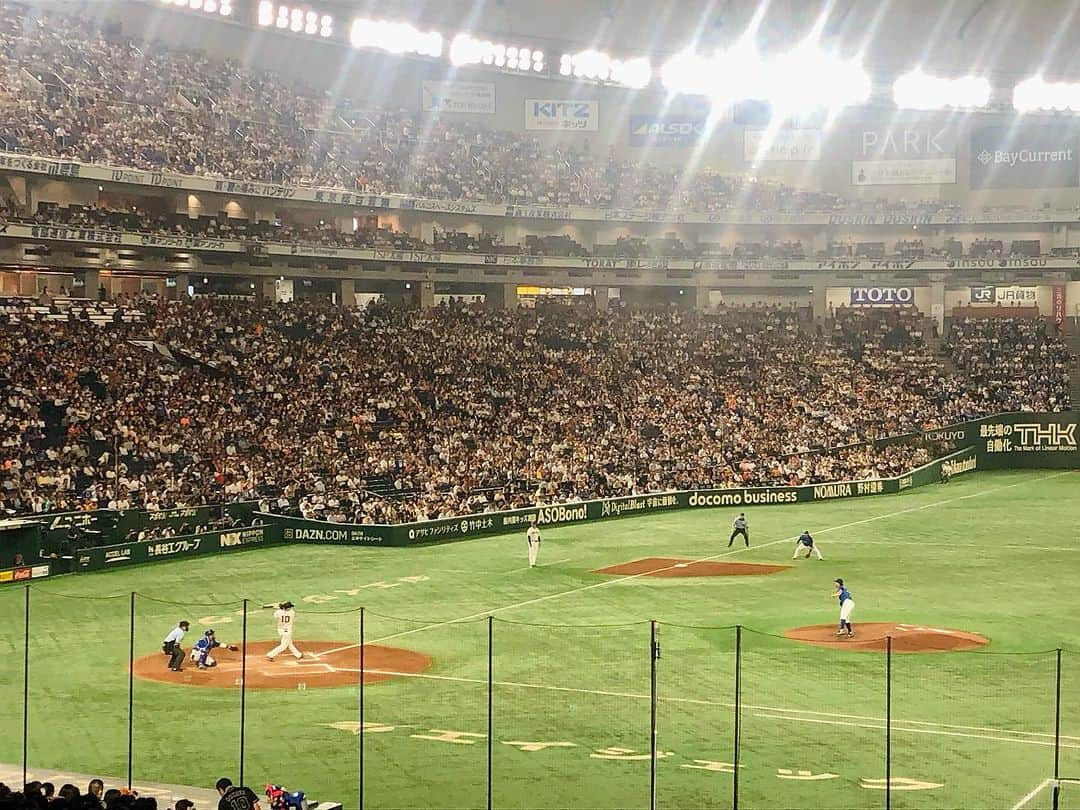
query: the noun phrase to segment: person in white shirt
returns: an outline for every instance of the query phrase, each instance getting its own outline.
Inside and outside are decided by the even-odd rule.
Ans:
[[[541,536],[535,518],[530,523],[529,529],[527,531],[527,538],[529,565],[531,568],[536,566],[541,543]]]
[[[294,645],[292,640],[295,618],[294,604],[288,601],[278,604],[274,616],[279,642],[278,646],[267,653],[268,660],[273,661],[277,655],[287,650],[298,660],[304,656]],[[263,605],[264,608],[272,608],[273,604]]]
[[[170,631],[163,641],[162,646],[163,652],[170,656],[169,667],[172,671],[181,671],[185,654],[180,645],[182,640],[189,628],[189,622],[185,620],[179,622],[177,627]]]

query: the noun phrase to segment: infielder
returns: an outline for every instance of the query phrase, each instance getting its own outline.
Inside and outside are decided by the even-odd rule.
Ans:
[[[810,558],[812,554],[815,554],[819,560],[824,560],[819,550],[815,545],[814,540],[808,530],[805,530],[798,538],[792,559],[798,559],[801,553],[805,548],[805,557]]]
[[[852,596],[846,588],[842,578],[838,578],[834,580],[836,586],[836,590],[833,595],[838,598],[840,607],[840,613],[839,628],[836,635],[841,636],[846,634],[849,639],[854,636],[850,618],[854,608],[854,602]]]
[[[749,548],[748,524],[744,513],[740,513],[733,522],[732,527],[733,529],[729,538],[729,548],[731,547],[736,537],[740,535],[743,537],[746,547]]]
[[[199,669],[206,669],[216,666],[217,662],[212,653],[215,648],[223,646],[232,651],[240,649],[235,645],[227,645],[217,640],[213,629],[207,629],[202,637],[194,644],[191,654],[191,660],[197,662]]]
[[[541,544],[541,535],[535,518],[531,521],[526,535],[528,550],[529,568],[535,567],[536,565]]]
[[[185,655],[184,651],[181,646],[181,643],[190,626],[189,621],[183,620],[164,638],[162,645],[163,652],[170,656],[169,665],[170,670],[178,672],[182,670],[182,665]]]
[[[279,642],[278,646],[267,653],[267,659],[273,661],[277,655],[287,650],[298,660],[304,656],[294,645],[292,640],[295,618],[294,604],[287,600],[277,605],[274,614]],[[264,608],[276,607],[272,604],[266,604]]]

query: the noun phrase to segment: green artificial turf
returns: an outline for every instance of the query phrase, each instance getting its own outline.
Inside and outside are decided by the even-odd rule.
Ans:
[[[751,509],[751,549],[726,549],[732,510],[691,511],[545,529],[540,568],[527,570],[524,536],[503,536],[414,549],[282,547],[44,581],[30,587],[29,759],[32,766],[127,775],[129,593],[135,590],[135,656],[152,655],[179,618],[190,618],[194,631],[211,622],[224,641],[240,640],[242,605],[290,599],[298,604],[296,638],[358,642],[361,606],[366,642],[413,648],[434,658],[426,677],[393,679],[364,689],[364,805],[370,808],[484,807],[487,793],[488,633],[492,633],[492,805],[511,808],[646,808],[650,802],[650,619],[658,621],[656,807],[731,807],[737,658],[741,669],[739,807],[844,808],[883,807],[885,767],[886,656],[797,645],[780,637],[787,627],[836,621],[831,579],[843,576],[856,599],[855,622],[890,621],[976,631],[992,641],[978,652],[892,656],[892,777],[942,785],[934,789],[892,791],[894,808],[1010,808],[1053,773],[1057,648],[1063,647],[1061,774],[1080,778],[1080,499],[1077,472],[982,473],[895,496]],[[358,689],[247,690],[244,779],[259,791],[270,780],[358,807]],[[208,689],[135,680],[133,778],[210,787],[221,774],[237,778],[242,697],[236,688]],[[815,535],[827,561],[807,560],[771,576],[669,579],[604,577],[592,569],[651,556],[790,564],[795,536],[805,528]],[[0,762],[21,763],[25,588],[0,589]],[[274,639],[270,614],[251,607],[248,639]],[[1061,807],[1080,807],[1080,790],[1065,788]],[[1025,807],[1050,807],[1045,789]],[[462,731],[459,742],[424,739]]]

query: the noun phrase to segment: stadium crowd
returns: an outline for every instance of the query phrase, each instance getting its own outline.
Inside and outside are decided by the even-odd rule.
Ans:
[[[13,514],[102,507],[151,509],[256,499],[268,510],[289,510],[368,524],[426,519],[526,505],[687,488],[793,484],[896,475],[929,459],[917,442],[875,449],[864,442],[1008,410],[1060,410],[1067,407],[1067,353],[1061,341],[1022,321],[959,325],[952,371],[923,342],[919,317],[897,311],[837,310],[832,329],[818,333],[792,311],[764,310],[598,312],[555,305],[509,311],[453,305],[415,312],[376,304],[364,310],[343,310],[312,301],[278,304],[206,298],[169,302],[144,298],[116,303],[144,313],[145,323],[50,320],[0,313],[0,359],[6,394],[0,405],[0,509]],[[146,338],[171,348],[178,364],[129,341]],[[1025,363],[1001,362],[1002,354],[1022,345]]]
[[[76,785],[67,782],[58,789],[52,782],[29,781],[21,791],[14,791],[0,782],[0,810],[159,810],[195,810],[194,803],[186,799],[181,799],[166,807],[150,796],[139,796],[137,792],[116,788],[106,789],[101,779],[92,779],[88,785],[86,793],[82,793]]]
[[[712,211],[736,207],[768,210],[837,211],[850,205],[836,194],[801,190],[776,182],[719,174],[704,166],[690,172],[591,152],[586,143],[551,148],[527,133],[500,131],[468,123],[396,110],[357,111],[354,103],[292,82],[280,75],[251,69],[234,60],[218,61],[201,54],[170,50],[160,43],[134,42],[115,30],[102,31],[91,21],[0,5],[0,70],[13,79],[0,91],[0,149],[135,168],[269,182],[338,187],[373,194],[396,192],[432,198],[508,203]],[[913,207],[924,214],[941,210],[945,204],[923,203]],[[879,203],[883,210],[912,210],[905,203]]]

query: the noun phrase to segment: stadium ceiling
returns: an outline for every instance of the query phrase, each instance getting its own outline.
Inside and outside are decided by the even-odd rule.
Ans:
[[[821,14],[827,14],[823,42],[850,55],[860,54],[869,69],[897,74],[921,66],[929,70],[1016,78],[1041,73],[1049,77],[1080,79],[1080,55],[1072,45],[1080,36],[1080,4],[1072,0],[1039,0],[1035,3],[1006,0],[764,0],[760,3],[741,0],[434,0],[369,0],[351,3],[326,3],[344,14],[413,21],[417,25],[444,30],[470,30],[487,35],[581,48],[594,47],[622,58],[649,55],[655,64],[691,45],[702,51],[728,47],[756,23],[758,47],[764,51],[783,49],[804,38]]]

